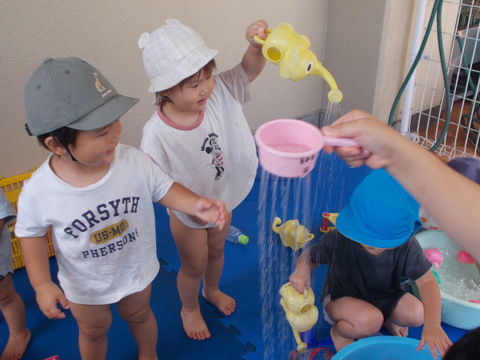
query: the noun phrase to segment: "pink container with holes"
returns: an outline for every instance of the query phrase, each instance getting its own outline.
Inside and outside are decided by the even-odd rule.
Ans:
[[[319,128],[303,120],[291,119],[279,119],[270,121],[260,126],[255,133],[254,137],[258,147],[260,165],[267,171],[272,174],[282,177],[292,178],[305,176],[314,168],[319,151],[325,146],[359,146],[353,139],[335,138],[324,136]]]

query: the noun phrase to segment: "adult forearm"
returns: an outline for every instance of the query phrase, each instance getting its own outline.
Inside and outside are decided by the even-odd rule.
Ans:
[[[374,169],[383,167],[393,175],[421,204],[448,235],[463,248],[471,253],[474,258],[480,261],[480,244],[478,237],[480,230],[480,221],[477,221],[477,215],[480,208],[480,186],[453,170],[444,163],[434,154],[407,139],[389,126],[383,123],[371,115],[362,111],[357,110],[349,113],[337,120],[332,125],[322,129],[325,134],[334,137],[347,137],[355,139],[359,144],[359,148],[349,147],[340,147],[335,149],[338,153],[349,165],[354,167],[365,164]],[[333,148],[325,147],[326,152],[332,152]]]
[[[480,209],[480,186],[450,168],[432,153],[410,142],[395,150],[391,163],[385,167],[419,202],[448,235],[463,248],[468,251],[475,259],[480,260],[480,242],[477,237],[480,232],[480,222],[475,219]]]

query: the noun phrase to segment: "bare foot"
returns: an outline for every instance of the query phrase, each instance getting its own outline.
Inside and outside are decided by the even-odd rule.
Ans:
[[[392,335],[402,337],[407,337],[408,333],[408,327],[403,327],[393,323],[394,322],[388,321],[387,320],[384,324],[384,326],[391,334]]]
[[[202,289],[202,293],[206,300],[216,307],[220,311],[226,316],[230,315],[234,312],[236,308],[236,304],[235,299],[222,292],[218,289],[211,291],[205,291],[206,288]]]
[[[210,339],[211,335],[205,322],[200,312],[200,309],[198,308],[192,311],[182,308],[181,312],[181,316],[184,330],[187,336],[192,339],[197,340],[201,340]]]
[[[31,338],[31,334],[28,328],[24,334],[18,334],[10,335],[9,339],[5,348],[1,356],[0,355],[0,360],[16,360],[21,359]]]
[[[330,334],[335,348],[337,352],[341,350],[341,349],[354,342],[354,339],[345,338],[340,335],[337,331],[336,326],[336,324],[332,325],[332,326],[330,330]]]

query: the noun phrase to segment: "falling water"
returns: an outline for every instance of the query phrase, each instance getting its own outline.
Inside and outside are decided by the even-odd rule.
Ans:
[[[330,155],[321,151],[318,156],[316,168],[312,171],[317,175],[318,180],[316,184],[313,188],[313,198],[314,202],[313,206],[317,219],[324,212],[334,213],[340,211],[346,203],[350,194],[349,189],[346,189],[346,184],[351,182],[347,177],[349,170],[343,162],[339,160],[335,154]],[[340,103],[334,103],[329,100],[325,114],[319,123],[320,128],[324,126],[332,124],[336,120],[343,115]]]
[[[323,121],[323,125],[329,125],[334,121],[343,115],[342,109],[341,108],[340,103],[334,103],[330,101],[329,101],[327,105],[327,107]]]
[[[289,281],[289,277],[295,266],[300,251],[294,251],[290,248],[283,245],[278,235],[271,230],[273,219],[277,216],[284,222],[293,219],[298,219],[300,223],[310,229],[311,225],[310,194],[310,174],[302,178],[281,178],[262,170],[261,175],[258,222],[259,230],[258,240],[260,251],[260,258],[259,265],[262,312],[263,336],[265,347],[264,359],[286,358],[290,351],[295,350],[296,346],[292,331],[285,317],[285,313],[279,303],[280,298],[279,290],[282,285]]]
[[[265,346],[264,360],[286,358],[289,352],[295,350],[297,345],[280,303],[279,288],[289,280],[289,276],[293,271],[299,255],[310,245],[316,242],[321,235],[320,230],[323,212],[339,212],[347,202],[352,190],[358,183],[349,179],[355,170],[361,172],[354,177],[362,178],[361,170],[348,168],[335,154],[331,155],[320,152],[315,168],[303,178],[284,178],[273,175],[262,169],[261,173],[260,190],[258,209],[258,241],[260,253],[259,265],[260,281],[260,296],[262,308],[263,339]],[[303,248],[297,251],[283,245],[278,235],[272,231],[272,222],[277,215],[284,223],[289,220],[296,219],[315,235],[314,239]],[[319,272],[315,271],[312,274],[312,287],[316,295],[317,305],[320,312],[319,296],[321,292],[321,286],[316,277]]]
[[[364,169],[351,169],[334,154],[330,154],[320,151],[317,157],[315,166],[312,171],[302,178],[284,178],[273,175],[262,169],[261,174],[260,189],[258,209],[258,242],[260,253],[259,263],[261,312],[263,329],[262,334],[265,347],[264,359],[268,360],[284,358],[297,347],[291,328],[286,319],[284,311],[279,303],[280,299],[279,291],[282,285],[289,281],[289,277],[295,267],[299,255],[320,238],[323,212],[339,212],[346,204],[352,191],[367,173]],[[314,235],[314,239],[303,248],[296,251],[283,245],[278,234],[272,232],[272,225],[274,217],[279,217],[283,223],[289,220],[298,219],[299,223],[304,226]],[[323,125],[329,124],[342,115],[339,104],[329,103],[325,117],[326,121]],[[321,283],[316,281],[317,273],[315,270],[312,274],[312,287],[316,296],[316,304],[320,312],[319,296],[321,292]]]

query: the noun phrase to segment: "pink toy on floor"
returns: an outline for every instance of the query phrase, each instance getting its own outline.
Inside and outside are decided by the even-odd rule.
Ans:
[[[474,264],[474,260],[470,254],[468,252],[464,251],[460,251],[457,255],[456,260],[461,263],[468,264]]]
[[[428,260],[437,268],[439,268],[440,265],[443,261],[443,254],[437,249],[439,248],[432,248],[424,250],[424,253]]]

